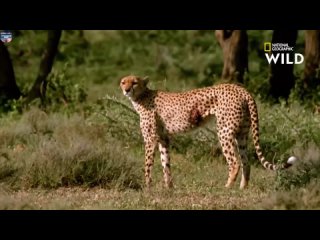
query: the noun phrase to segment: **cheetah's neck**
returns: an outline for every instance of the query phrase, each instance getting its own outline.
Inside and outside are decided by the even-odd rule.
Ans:
[[[147,88],[144,92],[137,97],[135,98],[129,97],[129,98],[133,105],[136,110],[138,111],[138,107],[139,108],[145,104],[147,99],[153,99],[152,95],[153,96],[156,95],[157,90],[152,90]]]

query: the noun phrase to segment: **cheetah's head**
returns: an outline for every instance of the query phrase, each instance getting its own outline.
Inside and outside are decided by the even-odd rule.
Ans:
[[[124,95],[134,100],[136,99],[147,89],[148,77],[141,78],[137,76],[131,75],[127,76],[122,78],[120,83],[120,87],[122,90]]]

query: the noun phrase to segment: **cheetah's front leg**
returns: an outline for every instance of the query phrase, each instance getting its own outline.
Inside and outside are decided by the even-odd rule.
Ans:
[[[170,165],[169,146],[169,139],[166,137],[165,137],[161,139],[159,143],[159,149],[161,161],[162,167],[163,165],[163,170],[165,186],[168,188],[169,188],[173,187],[171,173],[170,169]]]
[[[149,188],[151,184],[152,180],[151,175],[151,171],[153,166],[155,153],[155,150],[157,143],[156,141],[150,141],[145,143],[145,179],[147,188]]]

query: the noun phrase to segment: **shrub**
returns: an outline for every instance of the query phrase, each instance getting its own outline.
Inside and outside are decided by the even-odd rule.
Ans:
[[[0,158],[0,178],[14,187],[36,187],[53,188],[61,186],[79,185],[86,186],[94,186],[98,185],[106,187],[115,186],[121,188],[130,188],[139,189],[141,186],[140,162],[135,160],[136,154],[133,149],[126,149],[123,143],[107,134],[109,130],[108,125],[90,124],[83,117],[77,116],[68,117],[60,113],[49,115],[38,109],[32,109],[23,116],[20,120],[15,122],[8,126],[0,128],[0,150],[2,154]]]

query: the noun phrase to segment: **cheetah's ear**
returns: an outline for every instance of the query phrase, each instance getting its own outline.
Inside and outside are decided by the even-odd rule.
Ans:
[[[144,76],[146,77],[142,77],[144,78],[142,79],[145,86],[147,85],[149,81],[149,77],[148,76]]]

